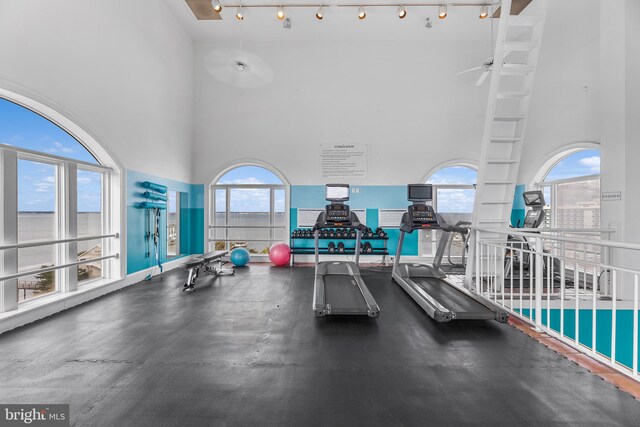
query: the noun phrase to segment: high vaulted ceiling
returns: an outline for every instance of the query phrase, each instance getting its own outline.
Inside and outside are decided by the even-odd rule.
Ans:
[[[325,17],[321,22],[315,18],[316,8],[286,7],[287,1],[282,1],[287,17],[291,19],[292,29],[283,28],[283,23],[275,18],[276,8],[244,8],[245,19],[241,22],[235,19],[236,7],[224,7],[221,13],[222,20],[197,20],[185,0],[164,0],[181,24],[195,41],[208,42],[244,40],[249,41],[276,41],[297,42],[320,41],[341,41],[350,42],[388,40],[408,41],[433,40],[491,40],[491,19],[478,19],[481,6],[487,0],[471,0],[464,2],[475,6],[457,6],[449,5],[447,18],[443,20],[437,19],[438,7],[411,7],[425,1],[411,0],[402,1],[408,13],[405,19],[398,19],[396,7],[368,7],[366,19],[359,22],[357,17],[358,9],[354,7],[340,7],[335,4],[354,4],[354,1],[332,0],[333,6],[324,6]],[[319,5],[319,0],[295,0],[295,4]],[[222,0],[222,5],[238,5],[240,1],[231,0],[227,1]],[[389,1],[369,0],[364,4],[385,4]],[[254,0],[250,3],[245,0],[244,4],[264,4],[268,2]],[[427,18],[431,20],[432,28],[426,28]]]

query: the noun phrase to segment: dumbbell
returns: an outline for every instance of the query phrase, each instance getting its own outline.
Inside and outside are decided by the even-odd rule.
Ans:
[[[375,233],[378,237],[383,238],[387,236],[387,234],[381,227],[377,227],[375,231]]]
[[[338,252],[338,253],[343,254],[345,253],[345,247],[343,242],[339,242],[337,246]]]
[[[336,248],[334,242],[329,242],[328,247],[328,253],[334,253]]]

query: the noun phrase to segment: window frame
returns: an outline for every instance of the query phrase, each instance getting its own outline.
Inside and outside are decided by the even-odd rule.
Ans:
[[[77,242],[89,239],[77,237],[77,168],[103,172],[102,187],[102,234],[95,236],[103,241],[103,256],[99,258],[103,263],[102,278],[82,282],[84,291],[91,291],[91,295],[101,295],[104,291],[95,291],[124,278],[125,262],[120,255],[124,248],[124,242],[120,237],[125,215],[125,204],[121,199],[123,179],[122,168],[96,139],[73,121],[47,105],[48,100],[38,101],[0,87],[0,97],[21,107],[46,120],[64,131],[90,153],[97,163],[78,160],[36,150],[0,144],[0,160],[3,166],[0,170],[0,198],[1,214],[8,218],[0,228],[0,265],[0,277],[6,278],[0,284],[0,315],[14,316],[36,309],[35,318],[40,318],[49,311],[40,309],[61,299],[75,296],[83,300],[89,299],[89,295],[84,292],[78,295],[77,266],[83,263],[77,261]],[[26,243],[17,241],[18,184],[17,169],[18,158],[56,166],[56,219],[56,239],[49,240],[39,239]],[[54,271],[57,278],[62,276],[63,280],[56,279],[57,292],[52,292],[18,303],[18,280],[21,275],[17,270],[17,252],[21,247],[56,246],[56,265],[44,271]],[[45,272],[39,269],[29,271],[34,274]],[[58,259],[66,259],[66,264],[58,264]]]
[[[477,190],[477,183],[473,184],[440,184],[430,183],[429,180],[436,174],[445,169],[453,167],[461,167],[473,170],[476,174],[476,182],[478,170],[476,166],[468,163],[446,163],[435,169],[425,178],[424,182],[433,186],[433,194],[432,207],[438,212],[438,189],[465,190]],[[437,250],[438,240],[435,236],[429,239],[431,250],[431,254],[425,253],[425,240],[427,237],[426,232],[423,234],[419,234],[419,256],[424,257],[429,257],[434,256]],[[435,230],[428,231],[434,235],[438,232]],[[474,193],[474,199],[476,194]]]
[[[215,183],[210,186],[210,193],[211,207],[208,230],[225,229],[224,239],[216,238],[214,233],[214,238],[210,238],[210,232],[207,233],[207,238],[209,250],[215,250],[215,243],[221,241],[225,241],[225,250],[230,250],[229,243],[241,239],[229,239],[229,229],[270,229],[270,239],[252,239],[251,242],[269,242],[269,246],[280,241],[275,239],[275,229],[284,229],[284,237],[283,241],[286,240],[288,220],[285,220],[285,226],[275,226],[275,190],[283,190],[285,193],[285,219],[287,215],[288,196],[287,187],[284,182],[281,184],[217,184]],[[231,202],[230,195],[232,189],[269,189],[269,226],[232,226],[228,225],[229,221],[230,207]],[[217,208],[216,200],[216,190],[225,190],[225,225],[216,225],[216,219]],[[227,172],[233,169],[249,165],[242,165],[235,168],[228,169],[225,173],[221,174],[218,180]],[[259,165],[255,165],[268,170],[273,173],[272,171]]]
[[[167,208],[166,235],[166,256],[167,260],[170,260],[182,256],[180,245],[180,236],[181,232],[180,227],[180,201],[182,192],[176,190],[168,189],[167,194],[169,199],[169,194],[174,191],[176,200],[175,223],[175,232],[176,236],[175,247],[175,254],[169,254],[169,215],[170,213],[169,208],[169,204],[167,201]]]

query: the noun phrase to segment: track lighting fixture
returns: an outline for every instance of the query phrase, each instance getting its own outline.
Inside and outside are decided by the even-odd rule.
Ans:
[[[278,20],[284,20],[285,16],[285,12],[284,7],[280,6],[279,6],[277,10],[277,12],[276,16]]]
[[[364,6],[360,6],[358,14],[358,19],[360,20],[364,20],[366,17],[366,12]]]
[[[215,12],[220,13],[222,9],[222,7],[219,1],[220,0],[212,0],[211,3]]]
[[[444,4],[442,4],[439,8],[438,14],[438,18],[441,19],[445,19],[447,16],[448,15],[447,10],[447,6]]]
[[[236,19],[241,21],[244,19],[244,15],[243,11],[242,6],[239,6],[237,9],[236,15]]]
[[[318,20],[322,20],[324,17],[323,8],[322,4],[318,9],[315,15]]]
[[[484,19],[488,17],[488,4],[487,6],[486,4],[482,6],[481,9],[479,17],[480,19]]]
[[[400,5],[398,9],[398,16],[400,19],[404,19],[405,18],[407,14],[406,10],[403,5]]]

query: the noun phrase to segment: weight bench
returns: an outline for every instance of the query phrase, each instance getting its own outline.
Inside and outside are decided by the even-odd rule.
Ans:
[[[212,274],[216,276],[223,275],[231,275],[235,273],[234,268],[223,268],[223,265],[227,263],[227,261],[222,261],[224,256],[228,255],[229,251],[224,250],[222,251],[215,251],[202,255],[182,264],[181,267],[188,270],[188,275],[187,282],[184,284],[183,291],[195,291],[195,286],[196,280],[199,275],[200,269],[204,269],[204,272]],[[215,263],[215,265],[210,264]]]

